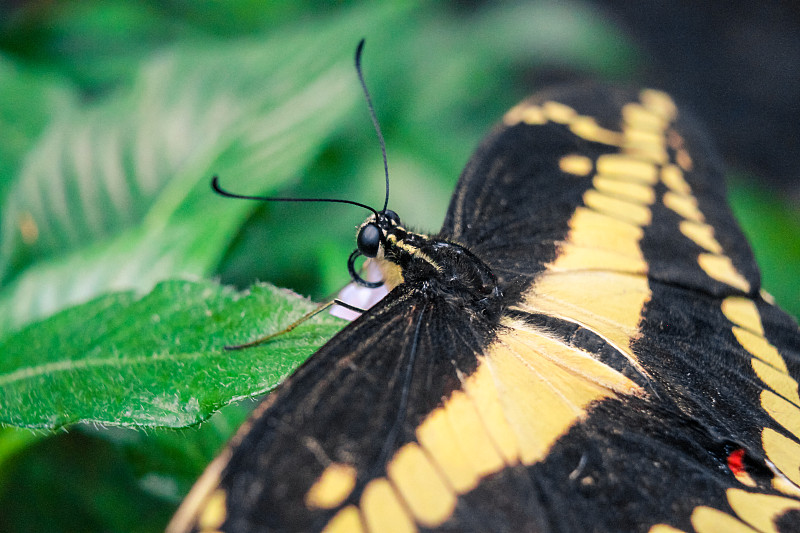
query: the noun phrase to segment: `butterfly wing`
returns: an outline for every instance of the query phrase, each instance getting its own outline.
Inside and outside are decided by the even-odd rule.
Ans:
[[[173,530],[280,531],[567,531],[771,530],[792,530],[800,508],[798,364],[798,331],[791,319],[762,298],[753,257],[726,206],[718,162],[698,131],[663,92],[631,93],[587,86],[544,94],[513,108],[479,149],[463,173],[439,237],[466,246],[495,272],[503,290],[504,312],[499,324],[483,321],[445,293],[406,283],[334,338],[269,398],[221,457],[210,466],[173,522]]]
[[[484,141],[462,173],[440,235],[461,242],[491,263],[492,268],[512,283],[513,278],[534,276],[559,255],[563,264],[566,247],[586,250],[584,257],[572,252],[578,269],[624,270],[647,273],[648,278],[716,294],[729,294],[732,287],[752,295],[759,290],[759,272],[744,236],[726,204],[724,181],[720,161],[700,129],[690,118],[680,114],[668,95],[651,89],[636,93],[593,85],[561,88],[540,94],[509,110],[503,121]]]
[[[401,519],[411,528],[415,521],[407,512],[407,502],[421,499],[423,517],[433,512],[448,516],[456,496],[443,480],[434,487],[435,466],[422,454],[417,435],[417,428],[443,400],[459,390],[465,377],[474,373],[477,353],[481,353],[491,332],[472,322],[446,298],[402,285],[331,340],[265,400],[222,455],[208,469],[171,523],[171,530],[280,531],[314,531],[329,527],[358,532],[354,524],[376,531],[390,530],[386,526]],[[454,457],[449,435],[454,429],[438,424],[428,441],[430,453]],[[457,479],[476,483],[479,475],[465,458],[455,466]],[[438,509],[425,508],[424,498],[444,490],[433,499]],[[409,463],[416,471],[410,478],[404,470]],[[417,474],[428,474],[421,484]]]
[[[799,528],[800,445],[800,401],[797,380],[800,375],[800,336],[794,321],[760,295],[758,270],[745,239],[728,208],[719,161],[696,124],[679,112],[668,95],[655,91],[629,92],[593,87],[568,88],[535,97],[508,111],[503,123],[484,142],[462,175],[441,234],[468,246],[500,276],[508,299],[511,342],[545,333],[592,354],[594,359],[634,380],[641,387],[628,394],[619,392],[594,400],[538,459],[526,468],[507,469],[465,496],[471,508],[491,512],[482,502],[493,502],[491,494],[522,478],[538,485],[535,501],[548,504],[516,507],[497,527],[517,523],[545,530],[640,530],[658,526],[704,531],[723,529],[792,530]],[[576,364],[570,368],[575,378],[557,387],[565,404],[582,405],[571,398],[577,382],[598,376]],[[487,350],[489,364],[505,341],[503,333]]]

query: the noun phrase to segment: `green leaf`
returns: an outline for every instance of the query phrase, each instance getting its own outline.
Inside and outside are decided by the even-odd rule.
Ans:
[[[197,423],[231,401],[271,390],[339,329],[345,323],[323,312],[263,346],[228,352],[224,346],[240,344],[281,330],[316,307],[312,302],[267,284],[253,286],[248,293],[239,293],[209,282],[161,282],[149,294],[138,298],[132,292],[114,293],[62,312],[45,321],[23,329],[0,344],[0,422],[25,427],[55,428],[78,421],[125,426],[182,427]]]

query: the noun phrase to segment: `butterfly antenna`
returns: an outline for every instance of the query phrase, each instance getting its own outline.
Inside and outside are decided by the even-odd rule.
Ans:
[[[367,103],[370,116],[379,139],[383,161],[386,187],[385,188],[385,198],[383,208],[380,213],[384,213],[387,209],[389,196],[389,187],[388,164],[384,139],[374,108],[371,97],[365,82],[361,65],[361,58],[366,39],[361,39],[357,47],[355,58],[356,71]],[[347,204],[361,207],[370,211],[374,214],[377,221],[379,214],[373,207],[357,202],[343,199],[268,197],[244,195],[228,192],[220,186],[218,177],[214,176],[211,183],[212,189],[221,196],[229,198],[262,201],[303,202],[323,202]]]
[[[367,205],[353,201],[341,199],[315,198],[298,198],[276,197],[269,197],[242,195],[229,192],[221,188],[218,177],[214,176],[211,183],[212,189],[218,194],[223,197],[239,199],[262,201],[299,202],[323,202],[347,204],[361,207],[370,211],[378,218],[378,212],[373,208]]]
[[[388,205],[389,193],[389,185],[388,164],[384,139],[373,105],[370,94],[367,88],[364,78],[361,65],[361,57],[365,43],[365,39],[361,39],[357,47],[355,58],[355,64],[358,77],[367,103],[371,119],[379,139],[383,160],[385,175],[386,188],[385,195],[385,200],[382,213],[386,211]]]

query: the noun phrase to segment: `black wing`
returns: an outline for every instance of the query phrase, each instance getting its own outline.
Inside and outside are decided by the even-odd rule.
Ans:
[[[797,381],[800,376],[800,336],[795,322],[761,295],[758,269],[743,235],[726,204],[721,164],[697,125],[678,111],[670,97],[657,91],[628,92],[592,87],[568,88],[534,97],[508,112],[503,123],[485,141],[462,175],[441,235],[465,244],[501,277],[516,329],[506,334],[511,338],[542,331],[593,353],[596,359],[634,380],[644,393],[614,395],[593,403],[586,416],[559,437],[541,461],[499,473],[465,497],[473,508],[491,515],[492,496],[522,477],[540,487],[529,507],[515,505],[495,526],[526,524],[537,530],[646,530],[658,524],[699,531],[745,529],[790,531],[800,529],[800,401]],[[574,383],[562,387],[568,397]],[[494,345],[487,350],[491,362]]]
[[[726,205],[719,164],[698,130],[662,92],[631,93],[587,86],[545,93],[512,109],[476,153],[463,174],[439,237],[466,246],[495,272],[504,292],[504,312],[499,324],[477,319],[443,291],[402,283],[386,299],[338,335],[274,393],[205,474],[173,522],[174,530],[278,531],[554,531],[797,530],[800,513],[800,400],[796,391],[800,357],[797,324],[759,295],[758,268]]]
[[[441,295],[402,285],[330,341],[268,397],[222,455],[208,469],[172,523],[173,530],[204,530],[204,524],[228,531],[318,531],[333,521],[352,531],[351,515],[359,505],[358,520],[380,532],[397,511],[406,519],[404,498],[413,497],[416,486],[405,487],[409,492],[399,495],[392,492],[405,481],[417,484],[419,480],[404,477],[405,464],[414,464],[418,469],[433,468],[433,462],[421,461],[418,428],[435,408],[462,388],[464,379],[475,372],[477,361],[492,333],[480,324],[471,324],[462,311]],[[430,436],[426,453],[440,454],[445,461],[455,456],[451,448],[458,435]],[[466,457],[459,467],[459,479],[466,477],[475,485],[482,473],[472,469]],[[391,483],[386,480],[387,471],[401,467]],[[450,490],[451,503],[455,505],[455,494]]]

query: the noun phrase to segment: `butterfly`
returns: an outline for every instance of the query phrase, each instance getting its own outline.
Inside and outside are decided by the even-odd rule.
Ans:
[[[206,470],[174,518],[169,531],[322,531],[326,532],[501,531],[697,531],[800,531],[800,335],[797,324],[760,289],[759,271],[745,239],[725,201],[722,165],[700,127],[663,92],[578,84],[542,92],[512,108],[482,142],[461,175],[438,235],[414,233],[392,210],[375,211],[359,230],[358,251],[380,264],[391,292],[327,343],[258,407],[220,456]]]

